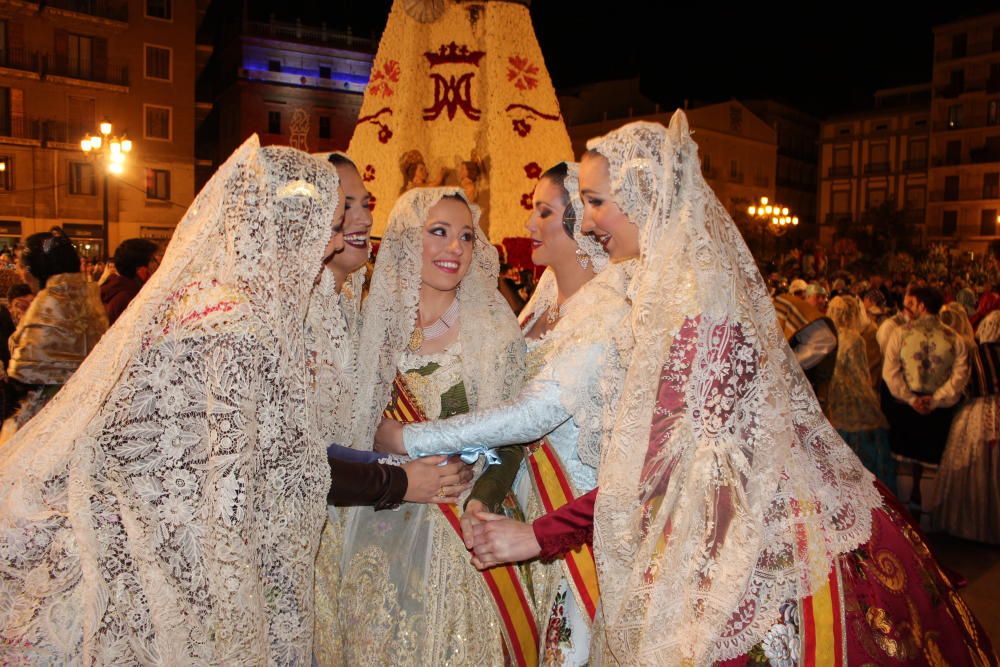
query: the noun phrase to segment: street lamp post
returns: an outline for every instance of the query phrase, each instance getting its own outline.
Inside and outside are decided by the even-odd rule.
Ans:
[[[120,137],[112,135],[112,124],[106,120],[99,124],[99,133],[92,136],[88,133],[81,141],[81,148],[86,155],[91,156],[103,167],[103,204],[102,227],[102,251],[106,259],[109,255],[109,178],[110,174],[120,175],[124,170],[126,155],[131,152],[133,146],[131,140],[123,133]]]
[[[774,237],[780,237],[792,228],[798,226],[799,218],[791,213],[788,207],[770,201],[768,197],[761,197],[757,206],[751,205],[747,211],[751,219],[756,221],[761,225],[762,247],[763,254],[764,237],[765,231],[769,231]]]

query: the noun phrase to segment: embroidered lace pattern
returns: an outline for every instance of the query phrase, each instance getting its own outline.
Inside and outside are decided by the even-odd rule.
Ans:
[[[602,452],[594,535],[603,607],[595,631],[594,658],[597,662],[644,665],[708,664],[740,656],[763,639],[787,600],[806,597],[825,583],[832,560],[869,539],[872,509],[881,504],[871,476],[823,416],[803,374],[781,334],[765,284],[728,213],[703,179],[683,111],[676,111],[669,129],[654,123],[635,122],[587,144],[609,159],[614,199],[640,229],[640,264],[629,289],[633,303],[629,331],[620,335],[620,349],[631,356],[618,409]]]
[[[323,446],[309,425],[303,334],[305,308],[330,234],[338,184],[334,169],[289,148],[260,148],[255,136],[238,149],[200,193],[178,227],[159,270],[57,396],[0,451],[0,654],[5,664],[308,664],[311,655],[313,562],[323,521],[329,478]]]

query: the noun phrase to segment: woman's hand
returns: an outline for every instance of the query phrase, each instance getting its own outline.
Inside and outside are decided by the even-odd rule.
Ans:
[[[374,440],[374,450],[379,453],[406,456],[407,453],[403,445],[403,425],[397,421],[387,418],[383,418],[380,423],[376,431]]]
[[[403,501],[418,503],[455,503],[463,492],[471,487],[472,466],[465,464],[457,457],[443,465],[439,465],[448,459],[444,456],[433,456],[411,461],[402,466],[407,475],[407,490]]]
[[[474,543],[473,527],[482,522],[473,515],[477,512],[486,512],[487,509],[481,501],[474,499],[470,499],[467,503],[463,514],[461,518],[461,525],[464,543],[467,549],[472,550]]]
[[[532,526],[500,515],[480,511],[474,513],[474,518],[480,522],[472,526],[474,556],[471,563],[481,571],[500,564],[529,560],[538,556],[541,552],[541,548],[535,536]]]

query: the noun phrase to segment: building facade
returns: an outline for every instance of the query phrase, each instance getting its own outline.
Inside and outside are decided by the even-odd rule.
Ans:
[[[147,237],[164,243],[194,196],[194,95],[196,4],[171,0],[48,0],[44,2],[0,0],[0,235],[0,245],[10,244],[59,224],[75,240],[82,254],[99,258],[125,238]],[[96,134],[101,121],[111,121],[115,135],[126,134],[134,146],[121,174],[108,177],[109,249],[101,247],[105,165],[82,152],[80,143],[86,133]]]
[[[198,82],[198,145],[199,183],[203,183],[234,149],[256,132],[263,145],[288,145],[311,152],[345,150],[353,133],[369,76],[377,42],[370,38],[353,36],[349,30],[340,31],[273,21],[254,21],[247,13],[246,3],[216,2],[210,9],[206,23],[199,35],[199,48],[205,61]],[[217,12],[215,7],[228,7],[237,11]]]
[[[1000,11],[989,15],[939,26],[934,30],[933,95],[931,109],[929,196],[926,237],[928,241],[944,243],[961,250],[983,252],[1000,237],[998,218],[1000,214]]]
[[[904,222],[914,225],[915,232],[923,234],[928,192],[928,161],[930,134],[930,85],[919,85],[878,91],[875,97],[875,109],[867,112],[833,117],[821,124],[820,137],[818,203],[819,237],[822,244],[829,245],[836,236],[848,235],[852,226],[867,225],[872,211],[890,206]]]
[[[817,212],[819,120],[792,107],[770,100],[752,100],[743,102],[754,114],[775,129],[777,141],[777,158],[775,180],[775,197],[799,215],[801,223],[798,233],[800,237],[814,237],[818,235]]]
[[[739,101],[733,101],[685,109],[695,141],[698,145],[703,174],[721,201],[740,223],[749,205],[757,203],[762,196],[775,200],[778,151],[776,130]],[[628,122],[640,120],[669,124],[671,114],[638,95],[638,86],[625,81],[596,84],[560,95],[560,103],[566,114],[568,129],[574,153],[578,157],[584,152],[587,139],[602,135]],[[630,103],[623,102],[620,90],[630,90],[637,95]],[[602,99],[613,100],[614,107],[603,109],[595,103]]]

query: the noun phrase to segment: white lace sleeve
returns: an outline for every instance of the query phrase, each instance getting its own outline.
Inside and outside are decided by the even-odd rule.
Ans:
[[[414,457],[452,453],[479,447],[494,448],[514,444],[531,443],[546,435],[570,418],[559,398],[559,388],[555,383],[547,381],[535,381],[524,387],[516,398],[488,409],[456,416],[449,419],[404,426],[404,445],[408,453]]]

